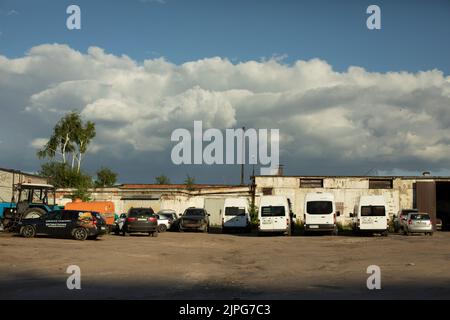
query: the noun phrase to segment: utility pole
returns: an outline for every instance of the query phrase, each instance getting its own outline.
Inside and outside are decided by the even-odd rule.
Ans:
[[[245,147],[245,127],[246,126],[242,127],[242,145],[241,168],[241,185],[244,185],[244,169],[245,153],[244,155]]]

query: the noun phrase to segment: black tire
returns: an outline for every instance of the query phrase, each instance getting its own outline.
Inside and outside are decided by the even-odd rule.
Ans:
[[[25,210],[23,214],[22,215],[22,219],[39,218],[45,214],[46,212],[46,211],[40,208],[30,208],[26,210]]]
[[[89,236],[88,239],[91,240],[97,240],[98,239],[98,235],[93,235],[95,236]]]
[[[86,229],[82,227],[78,227],[80,228],[76,228],[73,232],[73,236],[75,240],[82,241],[86,240],[88,237],[88,233]]]
[[[209,229],[207,225],[205,226],[204,227],[202,231],[204,232],[202,233],[208,233]]]
[[[159,225],[158,226],[158,232],[163,232],[167,231],[167,226],[163,224]]]
[[[151,235],[153,237],[158,237],[159,233],[160,232],[154,231],[156,232],[152,232]]]
[[[114,232],[115,235],[119,235],[120,233],[120,232],[117,228]]]
[[[29,225],[25,226],[23,226],[20,231],[21,236],[25,238],[31,238],[35,237],[36,233],[35,228],[33,226]]]

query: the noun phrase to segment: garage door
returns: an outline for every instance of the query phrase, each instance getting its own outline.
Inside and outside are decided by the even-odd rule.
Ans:
[[[158,200],[124,200],[124,211],[129,212],[127,211],[131,208],[152,208],[155,212],[155,213],[159,211],[160,209],[160,201]]]
[[[435,227],[436,223],[436,186],[435,182],[416,182],[416,194],[417,208],[420,212],[424,212],[429,213]]]
[[[224,199],[222,198],[206,198],[204,203],[204,207],[206,211],[210,214],[210,225],[213,226],[221,226],[222,224],[222,212],[224,204]]]

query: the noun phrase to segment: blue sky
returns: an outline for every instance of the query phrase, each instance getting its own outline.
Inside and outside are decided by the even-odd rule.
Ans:
[[[287,55],[286,62],[317,57],[326,60],[337,70],[341,71],[352,65],[362,66],[370,71],[416,71],[438,68],[448,74],[450,69],[450,2],[445,0],[437,1],[356,1],[232,0],[166,0],[162,3],[156,0],[76,1],[47,0],[39,1],[2,0],[0,4],[1,15],[0,24],[0,52],[9,57],[20,56],[31,47],[43,43],[65,43],[76,49],[84,51],[90,46],[95,45],[115,54],[125,54],[139,61],[160,56],[177,63],[215,56],[226,57],[234,61],[258,60],[276,55]],[[82,8],[82,31],[68,31],[65,27],[66,7],[74,2]],[[365,27],[366,9],[369,4],[378,4],[382,10],[382,31],[370,31]],[[7,15],[13,10],[18,13]]]
[[[36,160],[36,151],[49,136],[54,123],[66,112],[79,111],[85,119],[96,121],[98,134],[84,162],[84,169],[93,174],[100,166],[107,166],[118,172],[122,182],[151,182],[155,175],[166,174],[175,182],[181,182],[187,174],[197,177],[198,182],[235,183],[239,181],[239,166],[176,166],[171,161],[171,132],[178,128],[192,129],[194,120],[202,120],[207,128],[280,128],[280,163],[284,164],[286,175],[362,175],[368,171],[384,174],[415,174],[428,170],[436,174],[450,174],[450,112],[450,1],[396,1],[350,0],[346,1],[236,0],[147,0],[86,1],[41,0],[37,1],[0,0],[0,166],[37,172],[41,162]],[[66,9],[71,3],[81,6],[82,30],[69,31],[66,27]],[[381,6],[381,30],[369,31],[366,26],[366,8],[372,4]]]

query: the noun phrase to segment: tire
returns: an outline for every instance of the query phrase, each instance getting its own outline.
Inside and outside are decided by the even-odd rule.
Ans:
[[[289,226],[286,232],[286,236],[289,236],[289,238],[292,234],[291,228]]]
[[[388,231],[385,231],[381,234],[385,237],[388,237]]]
[[[116,229],[114,232],[115,235],[119,235],[120,233],[120,231]]]
[[[73,232],[73,236],[75,240],[82,241],[86,240],[88,237],[88,233],[86,229],[81,227],[80,228],[76,228]]]
[[[36,233],[35,228],[32,226],[29,225],[22,227],[20,231],[21,236],[25,238],[31,238],[35,237]]]
[[[203,234],[204,233],[208,233],[208,226],[204,226],[202,229]]]
[[[167,226],[163,224],[162,224],[160,225],[159,225],[157,229],[158,229],[158,232],[163,232],[167,231]]]
[[[28,208],[22,215],[22,219],[40,218],[42,216],[46,213],[46,211],[40,208]]]
[[[158,237],[158,234],[160,233],[156,232],[152,232],[151,235],[153,237]]]
[[[97,240],[98,239],[98,235],[94,235],[96,236],[91,236],[87,238],[90,240]]]

